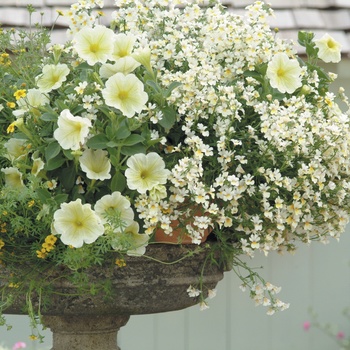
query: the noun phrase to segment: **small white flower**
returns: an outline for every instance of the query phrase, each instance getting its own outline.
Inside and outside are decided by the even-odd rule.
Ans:
[[[108,158],[108,152],[100,149],[96,150],[86,149],[83,153],[79,159],[79,161],[81,168],[87,175],[88,179],[101,180],[110,179],[111,177],[110,172],[111,168],[111,164]]]
[[[192,286],[189,286],[187,290],[187,292],[190,298],[191,297],[196,297],[200,295],[201,293],[202,292],[198,289]]]
[[[105,63],[111,56],[113,51],[114,45],[115,34],[112,30],[101,25],[98,25],[93,28],[89,27],[85,27],[76,34],[74,38],[74,47],[78,54],[80,58],[86,60],[89,65],[93,65],[98,62]]]
[[[63,149],[67,149],[76,150],[80,149],[81,145],[84,144],[85,140],[88,135],[91,124],[91,120],[77,116],[73,116],[67,108],[61,112],[57,122],[58,128],[54,132],[54,137],[58,142]]]
[[[140,113],[146,106],[148,100],[148,96],[144,89],[143,83],[134,75],[132,74],[125,75],[121,73],[117,73],[110,77],[106,82],[105,87],[102,91],[103,96],[107,105],[119,109],[125,116],[129,118],[133,117],[135,113]]]
[[[292,93],[298,88],[302,86],[301,75],[302,70],[297,60],[295,59],[291,59],[284,53],[276,53],[268,64],[266,75],[269,78],[271,86],[279,90],[280,92],[285,93],[285,92]]]
[[[323,61],[328,63],[331,62],[336,63],[340,62],[341,58],[341,44],[336,41],[328,34],[326,33],[323,37],[317,40],[315,40],[315,44],[318,49],[319,49],[318,53],[318,57],[323,60]]]
[[[50,65],[46,65],[43,67],[42,74],[37,79],[37,86],[41,92],[46,93],[56,89],[60,88],[63,82],[66,81],[66,78],[70,71],[66,64],[58,64],[56,65],[52,64]]]
[[[165,164],[163,160],[156,152],[152,152],[146,155],[144,154],[137,154],[130,157],[127,161],[127,168],[125,172],[125,175],[127,179],[127,184],[130,189],[136,190],[140,193],[146,193],[147,190],[151,190],[156,186],[161,184],[165,184],[170,173],[169,169],[165,169]]]
[[[76,248],[82,247],[84,243],[89,244],[95,242],[97,238],[104,234],[104,228],[100,218],[91,208],[91,204],[82,204],[81,199],[76,200],[68,203],[61,204],[61,208],[54,213],[53,227],[56,233],[60,235],[60,239],[64,244],[72,246]]]

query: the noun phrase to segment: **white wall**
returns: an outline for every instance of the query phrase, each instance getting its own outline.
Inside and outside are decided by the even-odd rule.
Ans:
[[[314,242],[310,247],[302,246],[295,255],[271,255],[267,258],[261,256],[250,262],[257,266],[264,265],[262,272],[265,278],[275,284],[283,286],[280,298],[291,303],[290,309],[272,316],[266,316],[264,307],[255,307],[249,297],[238,288],[240,282],[233,273],[226,273],[224,280],[219,283],[217,297],[210,301],[210,310],[202,311],[196,306],[186,310],[155,315],[132,316],[129,322],[119,333],[119,344],[122,350],[248,350],[256,349],[263,350],[329,350],[338,348],[332,340],[318,330],[311,328],[309,332],[305,332],[302,327],[304,321],[309,319],[308,307],[313,307],[319,314],[319,321],[338,323],[342,329],[350,334],[349,325],[342,315],[342,310],[350,304],[350,226],[339,243],[335,241],[326,246]],[[4,328],[0,328],[0,342],[10,347],[16,340],[28,341],[29,349],[48,350],[52,344],[49,331],[43,345],[31,344],[27,339],[29,332],[25,316],[12,316],[8,319],[15,326],[8,333]]]

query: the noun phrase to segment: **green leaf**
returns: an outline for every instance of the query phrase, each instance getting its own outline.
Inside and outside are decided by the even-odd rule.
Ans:
[[[50,159],[45,165],[45,170],[49,171],[60,168],[64,163],[65,161],[65,159],[59,155],[54,158]]]
[[[162,109],[163,115],[162,119],[158,122],[166,131],[170,130],[173,126],[176,120],[176,113],[173,109],[169,107],[166,107]]]
[[[144,137],[138,134],[132,134],[129,136],[124,140],[123,141],[123,145],[128,146],[134,145],[140,143],[142,143],[145,139]]]
[[[56,141],[54,141],[49,144],[48,145],[45,150],[45,157],[46,161],[48,161],[54,158],[60,153],[61,149],[61,148],[58,142]]]
[[[138,153],[146,153],[146,147],[140,143],[135,145],[129,146],[124,146],[121,148],[121,152],[122,154],[127,156],[131,156]]]
[[[156,92],[159,93],[161,93],[161,89],[157,83],[152,80],[147,80],[146,83],[149,86]]]
[[[43,203],[44,203],[51,198],[51,194],[50,193],[47,189],[41,188],[37,188],[35,191],[38,196],[39,200]]]
[[[131,136],[131,132],[126,124],[123,123],[123,124],[119,126],[114,135],[114,138],[118,140],[126,139],[130,134]]]
[[[182,85],[181,83],[177,82],[172,82],[165,91],[164,94],[164,95],[166,98],[170,96],[173,90],[180,86],[181,85]]]
[[[77,175],[76,172],[75,167],[73,161],[70,166],[65,168],[60,169],[58,176],[61,184],[67,191],[69,191],[75,186],[76,176]]]
[[[108,139],[106,135],[102,134],[98,134],[90,138],[87,142],[87,146],[92,149],[104,149],[108,147],[107,144],[108,144],[110,140]]]
[[[54,199],[56,202],[56,203],[60,204],[66,202],[68,198],[68,195],[66,194],[59,194],[55,196]]]
[[[113,177],[111,183],[111,191],[118,191],[122,192],[125,189],[126,185],[126,181],[125,177],[121,172],[117,172]]]
[[[57,121],[58,117],[58,115],[56,113],[46,112],[41,115],[40,119],[44,121]]]

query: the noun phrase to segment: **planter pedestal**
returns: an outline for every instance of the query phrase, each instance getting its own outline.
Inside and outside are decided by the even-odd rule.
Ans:
[[[223,268],[210,263],[208,255],[207,243],[200,247],[192,245],[180,246],[182,245],[154,244],[147,247],[146,256],[138,257],[125,257],[126,266],[122,267],[113,264],[113,258],[109,265],[90,268],[86,271],[89,283],[100,287],[104,282],[109,281],[110,293],[106,295],[102,290],[96,294],[84,293],[78,290],[76,286],[70,282],[71,270],[54,268],[46,272],[45,278],[52,290],[52,294],[41,303],[35,295],[30,298],[35,311],[40,306],[43,324],[53,332],[53,350],[119,350],[117,343],[117,331],[127,323],[130,315],[150,314],[184,309],[198,303],[201,299],[189,297],[186,288],[198,285],[200,276],[204,287],[204,298],[208,289],[213,289],[223,277]],[[4,314],[25,314],[24,308],[26,299],[26,295],[20,295],[10,307],[4,310]],[[6,280],[0,280],[0,284],[6,284]],[[205,264],[204,275],[200,275]],[[43,298],[45,298],[45,291],[42,292]]]
[[[64,350],[73,349],[96,350],[96,349],[121,350],[117,345],[117,333],[121,327],[125,325],[129,320],[129,316],[97,316],[93,317],[89,316],[77,316],[43,316],[43,323],[53,331],[53,346],[51,350]]]

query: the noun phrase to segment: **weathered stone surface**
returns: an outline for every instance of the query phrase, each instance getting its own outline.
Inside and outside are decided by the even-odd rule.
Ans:
[[[189,298],[187,291],[188,286],[198,284],[203,265],[206,264],[203,277],[203,285],[210,289],[215,287],[218,282],[223,278],[223,270],[217,266],[206,262],[208,251],[204,250],[189,257],[184,258],[189,251],[194,252],[199,247],[190,245],[184,246],[161,244],[149,245],[146,253],[147,257],[126,257],[126,267],[119,267],[115,265],[92,268],[88,271],[89,284],[98,284],[109,280],[111,285],[111,294],[107,295],[100,292],[94,296],[89,293],[80,294],[76,287],[65,276],[69,276],[70,272],[65,269],[56,269],[48,272],[47,277],[48,281],[52,281],[53,294],[46,300],[41,307],[41,314],[46,315],[125,315],[146,314],[177,310],[189,307],[199,302],[198,298]],[[25,297],[19,299],[9,308],[5,312],[11,314],[19,314],[24,313],[23,308]],[[35,306],[37,301],[34,296],[32,301]]]

